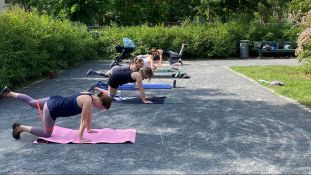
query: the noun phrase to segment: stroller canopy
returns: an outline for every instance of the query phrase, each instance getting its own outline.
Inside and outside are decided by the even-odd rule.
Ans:
[[[123,38],[123,43],[125,48],[135,48],[135,44],[134,43],[131,39],[125,38]]]

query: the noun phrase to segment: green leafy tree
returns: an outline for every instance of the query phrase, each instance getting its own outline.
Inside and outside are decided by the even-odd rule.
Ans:
[[[304,16],[302,21],[301,26],[304,30],[300,33],[297,41],[298,45],[298,47],[296,50],[296,52],[298,56],[298,60],[303,61],[305,61],[304,62],[306,69],[307,72],[311,73],[311,10],[309,10],[309,12]]]
[[[237,1],[227,0],[201,0],[201,3],[198,8],[198,15],[201,15],[206,18],[206,20],[210,22],[214,21],[219,20],[223,22],[226,22],[230,20],[238,14],[246,14],[252,16],[253,16],[254,12],[258,11],[258,7],[261,3],[266,1],[264,0],[241,0]]]
[[[289,3],[288,8],[288,12],[289,16],[294,23],[300,23],[302,19],[302,17],[306,15],[307,13],[311,8],[311,1],[309,0],[293,0]]]
[[[12,0],[12,4],[19,4],[23,6],[25,10],[30,10],[31,7],[36,8],[39,13],[45,13],[54,17],[62,19],[69,19],[72,21],[76,21],[84,23],[88,25],[92,25],[100,23],[103,19],[103,15],[108,8],[109,8],[110,0]]]

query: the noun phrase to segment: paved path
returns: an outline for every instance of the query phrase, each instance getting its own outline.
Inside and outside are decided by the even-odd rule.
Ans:
[[[297,65],[296,60],[290,59],[272,60],[224,60],[202,61],[186,61],[183,67],[185,71],[192,75],[192,79],[177,79],[178,88],[170,90],[147,90],[147,95],[154,95],[181,96],[183,104],[149,105],[136,105],[114,104],[109,112],[95,112],[93,119],[94,128],[134,128],[138,130],[136,144],[103,144],[89,145],[69,144],[65,145],[55,144],[31,144],[35,137],[24,133],[19,141],[14,140],[11,135],[11,124],[16,121],[27,124],[41,125],[36,109],[32,109],[24,104],[12,99],[7,99],[0,101],[0,162],[0,174],[66,174],[168,174],[247,173],[271,173],[275,174],[296,173],[311,173],[311,113],[292,102],[288,101],[253,82],[231,71],[223,66],[240,65]],[[69,95],[85,89],[93,82],[99,80],[95,78],[85,78],[85,74],[88,68],[99,69],[108,68],[108,64],[102,61],[94,61],[63,72],[56,79],[41,81],[22,90],[32,96],[37,97],[44,97],[52,94]],[[79,128],[79,116],[68,118],[61,118],[57,120],[58,125],[70,128]],[[154,79],[150,82],[172,83],[173,79]],[[135,94],[136,92],[122,91],[121,95]]]

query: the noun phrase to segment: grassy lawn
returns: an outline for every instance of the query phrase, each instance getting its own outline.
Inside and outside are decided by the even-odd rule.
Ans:
[[[259,83],[273,90],[277,93],[291,98],[296,100],[305,105],[311,108],[311,74],[304,73],[303,68],[299,66],[246,66],[248,67],[242,66],[235,66],[230,68],[234,70],[251,78],[255,80]],[[263,83],[258,81],[260,79],[271,81],[278,80],[284,82],[286,86],[272,86],[267,83]]]

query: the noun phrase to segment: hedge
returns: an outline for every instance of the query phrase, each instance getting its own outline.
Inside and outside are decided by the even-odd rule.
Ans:
[[[61,21],[57,20],[45,15],[39,15],[35,12],[27,12],[18,8],[14,8],[0,13],[0,59],[1,63],[0,72],[0,80],[1,86],[8,85],[12,88],[30,80],[34,80],[47,75],[49,71],[63,69],[90,59],[112,59],[115,55],[115,51],[114,47],[118,44],[122,44],[122,38],[127,37],[133,39],[137,47],[133,55],[140,54],[144,54],[154,47],[179,52],[182,42],[188,43],[189,47],[184,51],[184,56],[189,59],[196,59],[225,58],[239,57],[239,41],[244,39],[255,40],[279,40],[279,38],[286,40],[295,41],[297,37],[296,34],[299,28],[293,27],[287,23],[281,23],[273,25],[263,25],[253,22],[247,24],[237,21],[232,21],[227,23],[193,24],[187,24],[180,26],[173,26],[169,27],[162,25],[154,26],[140,25],[142,26],[122,27],[112,26],[103,28],[99,30],[88,30],[87,26],[65,20]]]
[[[1,63],[0,72],[0,81],[1,85],[9,85],[10,87],[14,87],[27,81],[37,79],[43,76],[46,76],[49,71],[63,69],[80,62],[83,60],[92,59],[98,55],[96,49],[99,42],[96,42],[88,31],[86,26],[78,24],[73,24],[68,21],[59,21],[44,15],[40,16],[35,12],[26,12],[19,8],[15,8],[0,13],[0,59]]]

